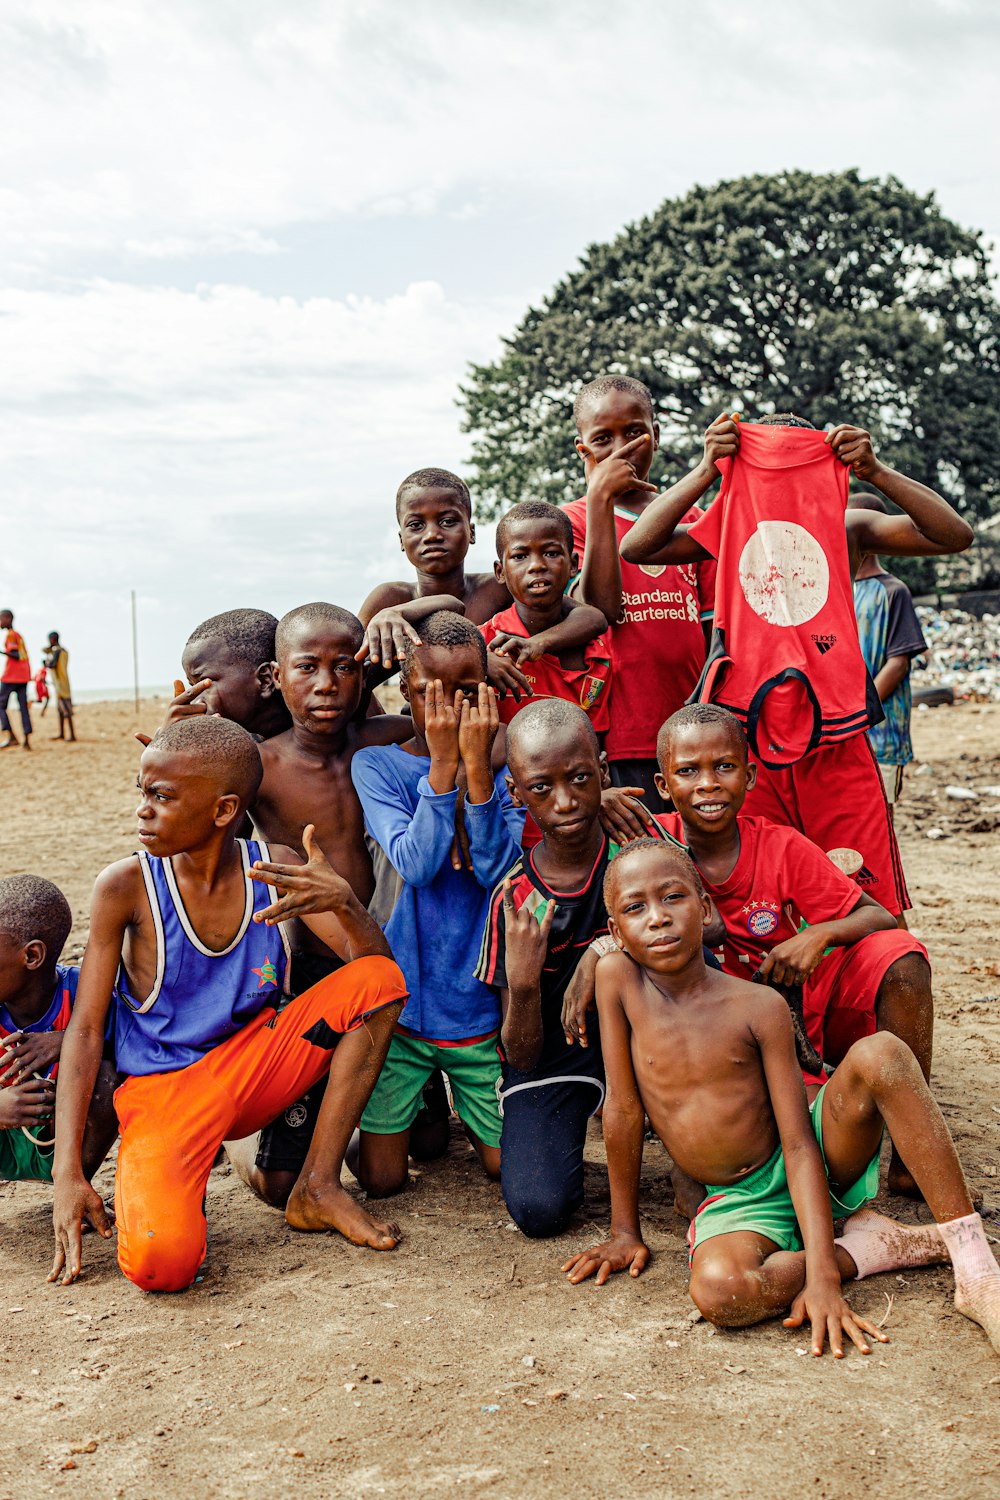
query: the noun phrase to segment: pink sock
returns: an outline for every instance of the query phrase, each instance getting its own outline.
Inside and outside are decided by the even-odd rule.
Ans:
[[[977,1212],[966,1216],[941,1223],[937,1226],[946,1244],[954,1269],[957,1287],[968,1286],[980,1282],[984,1279],[1000,1278],[1000,1271],[986,1238],[981,1218]]]
[[[928,1265],[945,1260],[946,1248],[937,1225],[902,1225],[866,1207],[858,1211],[847,1220],[843,1233],[835,1242],[848,1252],[856,1266],[858,1279],[890,1270]]]

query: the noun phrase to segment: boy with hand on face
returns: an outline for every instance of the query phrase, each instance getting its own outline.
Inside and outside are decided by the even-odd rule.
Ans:
[[[657,816],[662,828],[688,849],[725,926],[723,966],[731,974],[789,989],[801,987],[804,1028],[815,1049],[828,1064],[840,1062],[854,1041],[877,1031],[891,1031],[911,1049],[926,1080],[930,1077],[934,1005],[926,950],[808,839],[793,828],[743,813],[744,800],[756,774],[749,760],[745,733],[738,719],[716,704],[693,704],[677,712],[663,727],[659,736],[660,790],[673,801],[676,812]],[[913,1179],[896,1156],[890,1165],[889,1186],[892,1191],[914,1193]],[[817,1074],[805,1079],[812,1094],[824,1079]]]
[[[907,1046],[886,1032],[857,1041],[809,1108],[803,1088],[787,1004],[774,990],[706,969],[701,946],[709,905],[691,858],[670,845],[644,840],[629,845],[607,868],[606,897],[611,935],[620,952],[603,958],[598,969],[598,1004],[608,1084],[603,1120],[611,1193],[611,1240],[573,1257],[562,1267],[573,1283],[627,1269],[636,1278],[650,1261],[639,1220],[639,1183],[646,1115],[672,1157],[691,1177],[711,1185],[689,1231],[692,1300],[706,1319],[725,1329],[750,1326],[790,1308],[784,1328],[811,1327],[811,1353],[819,1357],[828,1338],[835,1357],[843,1357],[845,1334],[864,1355],[888,1336],[852,1311],[842,1295],[841,1282],[893,1269],[952,1261],[957,1311],[979,1324],[1000,1353],[1000,1276],[945,1123]],[[877,1193],[880,1146],[887,1129],[938,1222],[928,1226],[903,1226],[863,1207]],[[843,1234],[834,1240],[833,1219],[847,1216]]]
[[[63,1042],[75,1000],[79,968],[57,962],[73,923],[67,899],[53,883],[34,875],[20,874],[0,879],[0,1179],[51,1181],[54,1143],[53,1122],[58,1071]],[[82,1173],[90,1181],[117,1136],[117,1120],[111,1099],[118,1078],[110,1057],[102,1057],[86,1118],[81,1153]]]
[[[328,1074],[328,1084],[309,1149],[286,1209],[287,1222],[301,1230],[337,1229],[352,1242],[383,1250],[394,1248],[400,1231],[373,1219],[340,1185],[344,1151],[378,1074],[406,988],[377,925],[305,830],[306,863],[292,849],[239,840],[235,833],[261,781],[260,753],[247,731],[219,716],[205,716],[162,728],[139,760],[139,854],[107,867],[94,886],[90,932],[74,1009],[63,1044],[57,1104],[53,1218],[57,1250],[49,1280],[70,1283],[80,1274],[81,1220],[88,1215],[104,1238],[112,1234],[99,1198],[85,1178],[80,1149],[111,1005],[117,1069],[127,1077],[114,1097],[122,1133],[115,1190],[119,1262],[126,1277],[145,1290],[179,1291],[193,1284],[206,1252],[205,1192],[212,1166],[224,1139],[250,1136]],[[309,928],[346,958],[343,967],[278,1011],[279,997],[288,989],[288,938],[278,926],[289,902],[270,900],[270,883],[309,896]]]
[[[425,1085],[438,1067],[449,1077],[457,1111],[489,1177],[499,1175],[500,1118],[497,1105],[499,1008],[494,993],[472,973],[491,889],[517,859],[524,816],[513,807],[502,770],[494,774],[491,758],[500,723],[494,690],[486,684],[486,646],[472,622],[444,610],[418,624],[418,641],[407,644],[400,687],[412,710],[411,738],[402,744],[366,747],[356,753],[351,769],[369,835],[381,847],[379,886],[391,892],[391,912],[383,926],[405,975],[410,997],[398,1024],[381,1077],[361,1120],[357,1175],[372,1197],[396,1193],[406,1185],[408,1154],[438,1155],[447,1148],[447,1131],[434,1142],[410,1140]],[[460,765],[465,770],[465,818],[471,869],[454,868],[451,857]]]
[[[659,725],[689,698],[703,669],[714,604],[715,562],[706,556],[697,564],[638,566],[624,561],[618,549],[657,496],[658,488],[647,479],[660,438],[649,388],[629,376],[603,376],[582,387],[574,403],[578,453],[584,461],[587,495],[562,507],[571,521],[575,548],[583,562],[574,591],[581,600],[597,607],[609,622],[614,682],[611,693],[611,720],[606,743],[612,786],[641,786],[651,808],[657,807],[655,744]],[[685,519],[694,520],[702,513],[694,506]]]

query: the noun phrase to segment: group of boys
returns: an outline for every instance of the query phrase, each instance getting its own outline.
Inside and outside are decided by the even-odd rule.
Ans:
[[[114,1213],[121,1270],[145,1290],[182,1290],[195,1282],[206,1253],[205,1190],[222,1146],[247,1184],[299,1230],[337,1229],[354,1243],[390,1250],[400,1237],[341,1185],[345,1160],[371,1202],[405,1188],[409,1162],[448,1150],[451,1108],[521,1231],[536,1238],[561,1234],[583,1201],[587,1125],[602,1108],[612,1199],[612,1239],[565,1263],[571,1281],[647,1264],[639,1223],[639,1170],[647,1121],[673,1158],[676,1205],[690,1217],[691,1294],[707,1319],[738,1327],[790,1308],[787,1327],[811,1321],[813,1352],[884,1337],[843,1301],[841,1282],[897,1266],[953,1261],[957,1304],[1000,1347],[1000,1275],[930,1088],[933,1006],[927,953],[898,923],[908,902],[884,788],[866,738],[879,701],[845,620],[856,572],[872,554],[944,553],[969,545],[968,527],[941,497],[880,464],[859,428],[819,433],[792,416],[751,425],[725,415],[708,428],[703,462],[662,496],[647,479],[659,436],[649,390],[618,375],[585,385],[574,406],[587,495],[562,509],[527,500],[501,517],[493,575],[468,575],[463,564],[475,536],[468,488],[452,473],[427,468],[407,477],[396,496],[400,541],[416,579],[378,587],[355,615],[328,603],[305,604],[281,618],[245,609],[207,619],[187,640],[173,704],[139,760],[138,853],[107,868],[96,883],[81,973],[57,964],[70,916],[57,888],[30,875],[0,881],[0,1175],[51,1177],[56,1250],[50,1281],[72,1282],[80,1272],[83,1223],[110,1237],[111,1215],[90,1180],[119,1131]],[[893,1139],[889,1188],[925,1199],[934,1222],[907,1229],[864,1207],[877,1192],[883,1130]],[[901,513],[846,507],[850,473],[872,483]],[[372,691],[398,666],[405,713],[386,714]],[[722,492],[707,512],[696,504],[722,472]]]
[[[68,668],[69,654],[55,631],[49,633],[42,664],[32,679],[28,649],[23,637],[14,627],[14,613],[9,609],[0,609],[0,630],[3,634],[3,644],[0,650],[4,663],[0,674],[0,729],[5,737],[0,742],[0,749],[11,748],[18,744],[8,712],[11,697],[17,702],[20,716],[24,750],[31,750],[32,725],[28,697],[28,685],[33,679],[38,703],[43,716],[48,706],[49,694],[48,677],[51,672],[56,695],[59,732],[54,738],[76,740]]]

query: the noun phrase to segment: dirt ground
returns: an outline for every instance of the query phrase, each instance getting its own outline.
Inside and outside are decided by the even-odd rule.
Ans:
[[[1000,1491],[1000,1362],[978,1330],[953,1311],[948,1269],[872,1277],[850,1293],[859,1311],[886,1322],[893,1341],[868,1357],[816,1361],[805,1355],[806,1339],[775,1324],[727,1335],[694,1320],[686,1291],[683,1227],[673,1212],[663,1150],[648,1147],[644,1172],[645,1232],[656,1259],[639,1282],[572,1288],[559,1275],[560,1261],[605,1233],[609,1206],[598,1132],[589,1147],[586,1209],[562,1240],[532,1243],[519,1234],[457,1133],[448,1158],[413,1173],[409,1190],[388,1205],[406,1230],[398,1251],[385,1256],[287,1230],[282,1216],[258,1203],[224,1166],[209,1183],[210,1254],[203,1281],[184,1296],[146,1297],[119,1276],[112,1243],[86,1241],[84,1278],[70,1290],[44,1284],[52,1253],[48,1189],[34,1184],[0,1186],[0,1456],[0,1500],[31,1500],[48,1494],[151,1500],[155,1497],[366,1497],[387,1494],[614,1500],[650,1492],[657,1495],[995,1497]],[[914,716],[917,754],[900,820],[902,850],[916,906],[913,921],[935,962],[937,1015],[934,1085],[973,1183],[984,1193],[988,1232],[1000,1238],[997,1166],[1000,1137],[1000,705],[929,710]],[[77,913],[69,956],[81,955],[94,873],[133,848],[134,712],[126,705],[82,707],[79,746],[52,745],[42,733],[31,756],[12,750],[0,758],[0,871],[34,870],[59,882]],[[975,801],[947,797],[949,784],[980,791]],[[895,1199],[888,1209],[911,1221],[921,1213]],[[156,726],[157,706],[145,705],[142,726]],[[104,1167],[97,1185],[110,1193],[113,1167]]]

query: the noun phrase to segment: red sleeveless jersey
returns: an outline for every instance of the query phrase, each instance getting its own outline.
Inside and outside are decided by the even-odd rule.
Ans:
[[[691,701],[717,702],[743,721],[754,756],[770,769],[791,765],[821,745],[836,744],[881,721],[883,712],[860,651],[844,520],[850,474],[817,430],[742,424],[739,455],[719,463],[723,478],[720,494],[707,513],[690,527],[689,534],[717,559],[715,632],[711,653]]]

